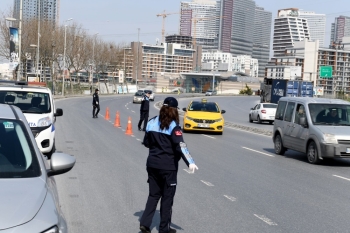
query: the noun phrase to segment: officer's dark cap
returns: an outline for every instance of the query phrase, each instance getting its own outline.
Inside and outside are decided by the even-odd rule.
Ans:
[[[99,91],[96,87],[95,92],[98,91]]]
[[[172,107],[174,108],[178,108],[178,101],[173,97],[168,97],[164,100],[163,105],[166,106]]]

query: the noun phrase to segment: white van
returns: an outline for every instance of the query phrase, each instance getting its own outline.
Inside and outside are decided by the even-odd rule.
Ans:
[[[34,86],[28,86],[28,82],[16,82],[12,84],[0,85],[0,103],[14,105],[20,108],[24,114],[28,122],[40,150],[50,159],[52,154],[55,150],[55,126],[56,116],[63,116],[63,110],[55,108],[53,97],[50,89],[46,87]]]
[[[336,99],[313,98],[307,97],[281,97],[276,112],[273,131],[273,138],[275,153],[282,155],[288,149],[298,151],[306,154],[308,161],[313,164],[319,163],[324,158],[350,158],[350,102],[342,100]]]

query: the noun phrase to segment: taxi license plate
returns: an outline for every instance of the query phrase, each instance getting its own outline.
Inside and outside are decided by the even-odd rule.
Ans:
[[[350,148],[347,148],[346,151],[346,153],[350,153]]]
[[[209,128],[209,124],[199,124],[196,126],[203,128]]]

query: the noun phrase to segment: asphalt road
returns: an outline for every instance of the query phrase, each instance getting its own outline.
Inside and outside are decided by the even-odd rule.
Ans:
[[[181,232],[196,233],[229,232],[267,232],[350,232],[350,202],[350,160],[329,160],[320,165],[308,164],[305,155],[291,151],[287,152],[285,156],[278,156],[273,153],[273,144],[270,137],[225,127],[224,135],[189,133],[183,136],[199,168],[195,174],[188,174],[185,164],[181,161],[178,176],[178,184],[173,211],[172,227]],[[56,147],[58,151],[62,151],[75,156],[77,160],[75,167],[68,173],[56,177],[62,209],[66,217],[70,232],[77,233],[116,232],[121,233],[138,232],[139,219],[144,209],[148,193],[147,176],[145,164],[148,150],[140,144],[144,134],[136,130],[139,117],[139,104],[132,104],[131,96],[101,96],[100,100],[102,107],[98,120],[92,118],[91,97],[56,100],[56,107],[64,108],[64,116],[57,118]],[[222,108],[226,110],[225,119],[233,122],[250,124],[244,109],[252,107],[256,97],[209,97],[217,100]],[[124,135],[129,115],[132,120],[133,136]],[[115,128],[113,124],[116,111],[120,112],[122,128]],[[152,227],[153,232],[158,232],[159,212],[157,210]],[[107,122],[104,118],[106,107],[109,107],[111,119]],[[185,107],[190,100],[181,98],[179,107]],[[157,115],[158,110],[152,107],[150,116]],[[156,101],[162,100],[163,96],[156,95]]]

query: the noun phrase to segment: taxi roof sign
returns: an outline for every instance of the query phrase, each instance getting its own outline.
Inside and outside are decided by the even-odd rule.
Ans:
[[[203,103],[207,103],[207,99],[204,98],[200,101]]]

